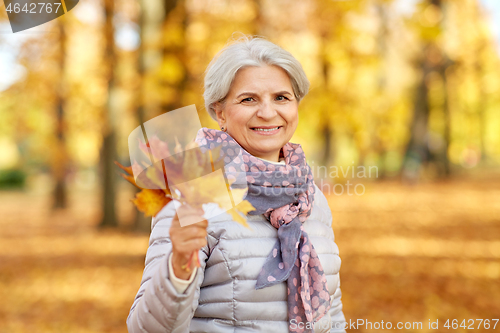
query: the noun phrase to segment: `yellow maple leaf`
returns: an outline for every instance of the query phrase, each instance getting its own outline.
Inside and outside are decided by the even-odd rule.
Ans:
[[[191,145],[190,148],[184,151],[184,157],[182,169],[182,174],[188,179],[195,179],[204,175],[211,172],[211,165],[209,155],[208,153],[203,153],[197,145],[195,146]]]
[[[255,210],[255,209],[252,204],[248,201],[247,200],[243,200],[233,208],[229,210],[228,211],[228,212],[236,222],[237,222],[248,228],[250,228],[246,220],[246,215],[251,211]]]
[[[230,191],[234,201],[239,203],[245,200],[243,200],[243,199],[247,192],[247,189],[231,188],[228,184],[228,191]]]
[[[244,200],[237,204],[235,208],[240,212],[246,215],[251,211],[255,210],[255,207],[248,201],[246,200]]]
[[[234,208],[227,211],[231,216],[232,216],[233,220],[239,223],[248,228],[249,228],[249,226],[246,221],[246,218],[240,215],[240,213],[235,209],[237,208]]]
[[[164,190],[159,190],[143,189],[142,191],[136,194],[135,199],[130,200],[136,205],[137,209],[145,214],[145,216],[154,216],[167,204],[173,199],[166,196]]]
[[[152,182],[153,182],[155,190],[156,189],[164,189],[167,187],[165,181],[163,170],[161,163],[162,162],[157,162],[154,164],[146,170],[146,178]]]

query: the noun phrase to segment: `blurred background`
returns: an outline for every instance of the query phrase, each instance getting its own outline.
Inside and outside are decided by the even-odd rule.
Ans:
[[[195,104],[203,127],[219,128],[203,109],[203,74],[212,57],[232,38],[234,32],[262,35],[291,52],[302,64],[312,85],[309,93],[300,104],[300,125],[292,141],[301,143],[332,208],[334,231],[342,260],[341,276],[345,317],[353,321],[362,319],[373,322],[423,322],[423,328],[408,331],[428,332],[428,321],[439,320],[440,329],[447,319],[493,319],[500,314],[500,99],[500,2],[496,0],[240,0],[83,0],[64,16],[35,28],[12,34],[4,4],[0,8],[0,295],[0,332],[126,332],[125,321],[141,280],[151,219],[143,217],[130,202],[137,190],[120,178],[113,160],[129,166],[128,135],[143,122],[180,107]],[[362,184],[354,195],[333,185]],[[363,167],[377,172],[359,174]],[[380,331],[362,326],[360,332]],[[465,325],[453,331],[466,332]]]

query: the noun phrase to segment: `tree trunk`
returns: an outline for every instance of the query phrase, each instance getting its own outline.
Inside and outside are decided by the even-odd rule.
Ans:
[[[186,66],[186,56],[185,52],[186,48],[186,43],[185,32],[187,29],[188,19],[184,0],[165,0],[165,19],[178,21],[180,25],[179,30],[183,33],[181,42],[174,45],[164,45],[162,50],[164,59],[168,56],[174,56],[182,67],[183,77],[178,82],[174,83],[172,88],[177,92],[175,100],[163,101],[161,107],[161,112],[164,113],[183,107],[183,94],[187,87],[189,77],[188,76],[188,70]],[[164,34],[168,34],[170,32],[166,29],[162,29]]]
[[[450,65],[450,61],[447,59],[445,59],[442,65],[441,69],[441,73],[443,80],[443,102],[444,124],[444,146],[442,150],[442,160],[444,164],[444,176],[448,178],[451,174],[451,168],[450,161],[448,155],[448,150],[450,145],[451,139],[451,116],[450,112],[449,101],[447,71]]]
[[[322,164],[323,166],[327,166],[327,170],[329,164],[332,157],[331,155],[332,149],[332,141],[333,131],[332,131],[330,123],[327,121],[325,121],[323,126],[321,130],[324,141],[324,150],[322,158]]]
[[[322,158],[322,165],[327,167],[327,170],[331,162],[335,157],[333,153],[335,145],[332,145],[332,140],[335,134],[335,129],[332,122],[331,113],[332,113],[330,105],[321,105],[321,114],[323,121],[323,125],[321,129],[323,140],[323,148],[324,150]],[[329,32],[323,31],[321,34],[321,46],[320,57],[323,80],[323,88],[326,94],[334,95],[336,92],[330,91],[329,84],[330,66],[327,51],[327,46],[330,36]]]
[[[59,80],[57,88],[56,117],[56,148],[54,152],[55,156],[53,158],[53,175],[55,179],[55,186],[53,192],[53,196],[52,209],[62,209],[67,207],[67,194],[66,179],[68,168],[68,153],[66,148],[65,135],[64,102],[65,97],[64,94],[65,86],[64,82],[65,64],[66,42],[66,37],[64,23],[64,18],[57,19],[59,34]]]
[[[163,58],[162,41],[162,26],[165,20],[166,14],[173,10],[175,6],[172,1],[154,0],[142,0],[140,3],[141,8],[138,22],[141,36],[141,43],[138,50],[137,72],[138,76],[138,80],[136,100],[137,102],[135,115],[139,126],[142,126],[147,119],[147,115],[153,115],[146,104],[147,97],[144,88],[145,77],[151,70],[159,65],[158,63]],[[142,212],[135,210],[135,214],[132,226],[134,231],[149,233],[151,230],[151,217],[145,217]],[[138,189],[135,193],[142,191]]]
[[[446,73],[448,62],[440,47],[437,42],[437,36],[434,39],[427,42],[423,50],[423,54],[420,59],[420,64],[421,78],[415,95],[413,120],[411,126],[411,133],[410,140],[407,147],[402,170],[402,177],[404,181],[414,182],[418,181],[420,172],[422,168],[431,158],[435,158],[429,150],[428,133],[428,125],[430,109],[428,94],[429,90],[428,85],[428,75],[434,70],[442,76],[444,86],[443,93],[444,101],[442,105],[445,123],[444,135],[446,142],[444,146],[438,154],[438,163],[443,163],[444,165],[442,174],[447,175],[451,172],[448,159],[447,148],[449,144],[449,117]],[[439,10],[442,16],[444,16],[444,6],[441,0],[430,0],[427,4],[434,5]],[[443,21],[442,17],[435,23],[435,27],[439,28]]]
[[[144,105],[143,82],[145,69],[144,58],[144,48],[142,42],[138,50],[138,66],[139,86],[137,90],[137,94],[136,101],[138,101],[138,104],[136,108],[136,118],[138,123],[141,127],[145,121],[144,110]],[[143,213],[136,209],[135,212],[134,221],[132,226],[133,230],[140,232],[149,233],[151,230],[151,217],[145,217]],[[141,41],[142,39],[142,35],[144,22],[144,18],[142,12],[141,15],[139,24],[141,31]],[[139,193],[142,189],[137,189],[135,193]]]
[[[380,27],[377,34],[377,46],[380,57],[381,64],[379,68],[377,84],[378,96],[383,96],[383,100],[378,103],[378,107],[383,108],[383,111],[380,111],[381,116],[377,116],[373,119],[374,129],[371,134],[373,150],[377,152],[379,169],[378,179],[381,180],[385,179],[387,174],[387,150],[376,129],[380,128],[381,124],[385,121],[387,121],[385,115],[390,107],[385,96],[387,96],[387,82],[388,52],[387,44],[390,37],[389,34],[389,26],[388,28],[389,19],[387,10],[388,4],[384,3],[380,3],[376,5],[377,14],[380,22]]]
[[[114,9],[114,0],[104,0],[105,18],[105,27],[104,31],[105,35],[105,59],[104,63],[107,69],[108,93],[107,101],[104,114],[104,125],[103,142],[100,156],[102,187],[102,205],[103,215],[100,223],[100,227],[118,227],[118,222],[115,206],[116,197],[117,175],[116,166],[113,161],[117,160],[116,143],[116,120],[113,116],[113,96],[115,93],[115,85],[114,68],[115,64],[114,37],[113,19]]]
[[[428,160],[429,155],[429,151],[427,142],[429,110],[427,78],[431,71],[431,67],[428,59],[431,46],[427,44],[424,50],[424,55],[421,59],[420,66],[421,78],[417,88],[414,100],[414,111],[413,118],[410,129],[411,136],[407,147],[403,165],[402,175],[404,180],[412,182],[418,181],[420,171],[422,164]]]
[[[139,79],[139,83],[137,91],[136,101],[138,102],[136,109],[136,118],[139,125],[142,126],[145,121],[144,108],[144,99],[143,86],[146,64],[144,63],[145,59],[144,54],[144,43],[142,42],[138,50],[138,67],[137,67]],[[149,233],[151,230],[151,217],[145,217],[143,213],[136,209],[135,212],[134,221],[132,225],[133,230],[140,232]],[[142,9],[139,20],[139,24],[141,33],[141,41],[145,39],[144,33],[145,15]],[[139,193],[142,189],[137,189],[135,193]]]
[[[481,58],[485,48],[485,42],[481,41],[478,49],[476,61],[476,74],[479,82],[478,87],[479,93],[478,110],[480,131],[479,129],[480,140],[481,160],[484,163],[487,159],[486,148],[487,126],[487,122],[486,109],[488,104],[487,101],[487,95],[485,91],[485,85],[483,77],[484,75],[483,62]]]

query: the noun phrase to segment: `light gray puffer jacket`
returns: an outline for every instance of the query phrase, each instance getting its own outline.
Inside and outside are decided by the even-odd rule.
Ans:
[[[277,239],[277,230],[261,215],[248,217],[249,229],[232,220],[228,213],[209,219],[207,245],[200,250],[199,255],[201,265],[194,280],[183,294],[179,294],[169,280],[168,259],[172,248],[169,236],[169,228],[176,209],[171,201],[152,221],[152,230],[141,285],[130,311],[127,321],[129,333],[184,332],[236,333],[247,332],[261,332],[284,333],[289,331],[286,282],[255,291],[256,279],[258,274]],[[331,226],[332,216],[324,195],[317,186],[312,213],[303,225],[318,254],[327,278],[331,299],[331,310],[316,324],[314,332],[345,332],[344,325],[345,320],[342,310],[339,270],[341,262]]]

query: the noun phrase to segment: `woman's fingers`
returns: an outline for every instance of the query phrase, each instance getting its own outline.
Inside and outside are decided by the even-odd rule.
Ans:
[[[187,252],[191,253],[192,251],[197,250],[198,250],[207,244],[207,242],[205,238],[196,238],[185,241],[182,245],[183,247],[188,250]]]
[[[176,245],[173,250],[181,256],[187,260],[191,254],[192,252],[197,251],[207,244],[206,239],[202,239],[196,238],[198,239],[191,239]]]
[[[201,239],[205,239],[207,235],[207,233],[206,229],[197,227],[190,227],[192,228],[185,227],[181,227],[176,230],[171,230],[171,235],[172,241],[181,242],[187,241],[193,239],[199,238]],[[175,241],[174,239],[175,236]]]
[[[204,212],[203,209],[196,209],[190,206],[186,205],[181,205],[177,210],[177,217],[179,221],[179,224],[183,227],[194,225],[204,228],[208,227],[208,221],[205,220],[203,216]]]
[[[184,217],[193,215],[196,216],[202,216],[204,213],[203,209],[199,208],[200,209],[197,209],[186,204],[184,204],[177,208],[177,214],[178,214],[180,218],[184,218]]]
[[[187,205],[183,205],[177,208],[177,212],[173,219],[170,231],[170,235],[172,246],[173,262],[172,262],[175,275],[186,280],[189,276],[189,270],[183,268],[189,261],[192,256],[193,252],[197,251],[207,245],[207,231],[208,221],[203,217],[204,211],[201,209],[196,209]]]
[[[174,253],[175,252],[183,257],[188,256],[193,251],[198,250],[207,244],[206,240],[208,221],[202,218],[203,210],[194,208],[186,205],[183,205],[177,209],[177,213],[174,218],[170,230],[170,234]],[[200,221],[195,223],[189,223],[186,225],[185,223],[190,221]],[[181,226],[179,215],[183,221],[184,226]]]

